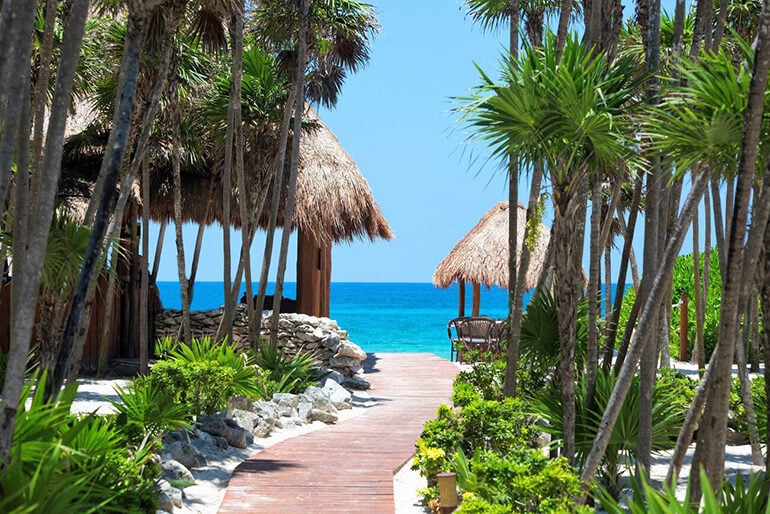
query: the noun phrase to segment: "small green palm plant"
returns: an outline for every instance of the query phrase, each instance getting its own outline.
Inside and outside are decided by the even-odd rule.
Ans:
[[[604,510],[611,514],[700,514],[770,514],[770,503],[767,498],[770,491],[770,481],[765,473],[752,473],[746,477],[738,475],[734,486],[730,481],[725,481],[720,489],[715,492],[711,487],[704,471],[701,469],[702,504],[694,504],[690,500],[689,486],[683,499],[679,499],[674,488],[669,484],[665,484],[662,491],[655,489],[643,475],[640,480],[632,480],[634,492],[633,497],[625,508],[602,487],[596,487],[596,495],[599,499]]]
[[[599,473],[599,477],[610,494],[617,498],[621,491],[620,476],[625,468],[630,468],[636,459],[640,394],[638,375],[633,381],[616,423]],[[613,373],[600,372],[597,376],[596,381],[593,405],[589,406],[585,403],[586,393],[586,381],[584,375],[578,378],[576,393],[576,412],[577,416],[575,440],[577,461],[579,468],[590,451],[604,412],[615,385],[616,378]],[[683,421],[683,412],[675,400],[676,391],[656,385],[653,391],[653,410],[652,451],[661,451],[673,447],[678,431]],[[559,388],[552,383],[536,398],[534,407],[542,417],[549,422],[549,426],[543,428],[557,438],[562,437],[562,412]]]
[[[157,471],[149,461],[149,453],[135,451],[127,441],[119,426],[109,418],[92,415],[79,416],[69,413],[78,387],[72,383],[60,391],[52,402],[44,401],[44,390],[47,377],[45,372],[39,376],[40,386],[31,394],[38,376],[32,377],[22,391],[22,401],[15,428],[10,456],[0,480],[0,512],[19,513],[43,512],[72,513],[153,511],[156,503],[155,482]]]
[[[190,416],[209,414],[226,407],[227,400],[233,396],[242,396],[255,399],[260,397],[258,374],[247,351],[240,351],[232,342],[215,343],[211,338],[206,337],[198,339],[193,339],[191,345],[176,343],[167,338],[156,345],[156,353],[163,358],[153,366],[149,379],[152,384],[171,395],[176,403],[186,407]]]
[[[301,352],[289,357],[282,348],[272,348],[268,341],[260,345],[254,361],[263,373],[263,392],[266,397],[271,398],[273,393],[281,392],[292,393],[298,393],[303,391],[309,386],[315,384],[325,376],[318,374],[319,368],[317,360],[313,355]]]

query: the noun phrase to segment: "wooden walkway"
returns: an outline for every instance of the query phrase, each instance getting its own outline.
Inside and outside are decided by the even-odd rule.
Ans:
[[[455,365],[432,354],[383,353],[370,355],[364,364],[372,387],[368,394],[379,401],[368,412],[335,425],[284,441],[266,449],[240,464],[234,472],[219,510],[223,514],[244,512],[264,514],[301,513],[382,513],[392,514],[394,510],[393,473],[409,460],[414,452],[414,442],[420,435],[424,422],[435,417],[436,406],[450,400],[452,379],[458,371]]]

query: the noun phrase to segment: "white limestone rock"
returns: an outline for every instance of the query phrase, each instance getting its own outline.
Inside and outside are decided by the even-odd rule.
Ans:
[[[335,381],[331,379],[327,378],[324,382],[322,390],[327,396],[337,410],[351,409],[352,405],[352,394]]]

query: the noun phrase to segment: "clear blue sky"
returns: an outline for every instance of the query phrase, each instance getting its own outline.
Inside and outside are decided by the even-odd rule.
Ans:
[[[482,166],[483,149],[468,147],[466,137],[451,110],[454,105],[452,97],[465,95],[479,81],[474,62],[493,75],[500,55],[506,43],[506,34],[485,33],[466,18],[461,0],[389,0],[375,3],[382,28],[374,39],[369,66],[347,80],[337,107],[334,111],[321,110],[320,114],[361,169],[395,235],[392,241],[365,242],[337,245],[333,248],[332,279],[339,282],[429,282],[437,264],[494,203],[507,199],[506,177],[493,162]],[[217,224],[206,229],[198,281],[222,281],[222,230]],[[159,280],[177,280],[173,226],[167,231]],[[264,242],[258,237],[251,251],[256,275],[259,271]],[[189,269],[196,228],[188,225],[184,230]],[[296,243],[292,240],[287,277],[288,282],[295,279]],[[240,234],[233,231],[233,273],[239,249]],[[520,196],[525,202],[529,185],[521,184]],[[153,247],[157,232],[157,225],[151,233]]]

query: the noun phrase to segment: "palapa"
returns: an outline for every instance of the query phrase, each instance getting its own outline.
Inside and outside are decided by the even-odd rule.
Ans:
[[[433,285],[444,289],[454,282],[468,283],[490,287],[494,285],[507,288],[509,283],[508,262],[509,256],[508,233],[508,202],[500,202],[487,212],[480,220],[455,246],[439,264],[433,274]],[[524,285],[527,290],[536,286],[543,267],[551,230],[539,222],[537,232]],[[526,226],[526,207],[518,204],[517,255],[520,255]]]
[[[292,226],[311,236],[319,243],[331,238],[332,242],[351,241],[357,238],[392,239],[392,233],[373,196],[367,181],[352,158],[344,149],[336,137],[312,109],[308,108],[305,119],[309,126],[303,133],[301,138],[295,209]],[[222,196],[221,183],[218,176],[197,176],[190,174],[183,178],[182,209],[183,221],[208,225],[222,220]],[[150,208],[153,220],[167,222],[173,218],[173,192],[170,174],[159,173],[151,188]],[[249,196],[253,198],[264,191],[264,178],[273,164],[274,154],[249,157],[246,171],[249,176]],[[237,190],[234,186],[231,201],[231,224],[238,229],[241,225]],[[269,215],[269,200],[258,223],[263,229],[268,226]],[[281,199],[278,223],[283,224],[284,197]],[[267,199],[273,194],[271,186]],[[286,170],[285,181],[289,180]]]

